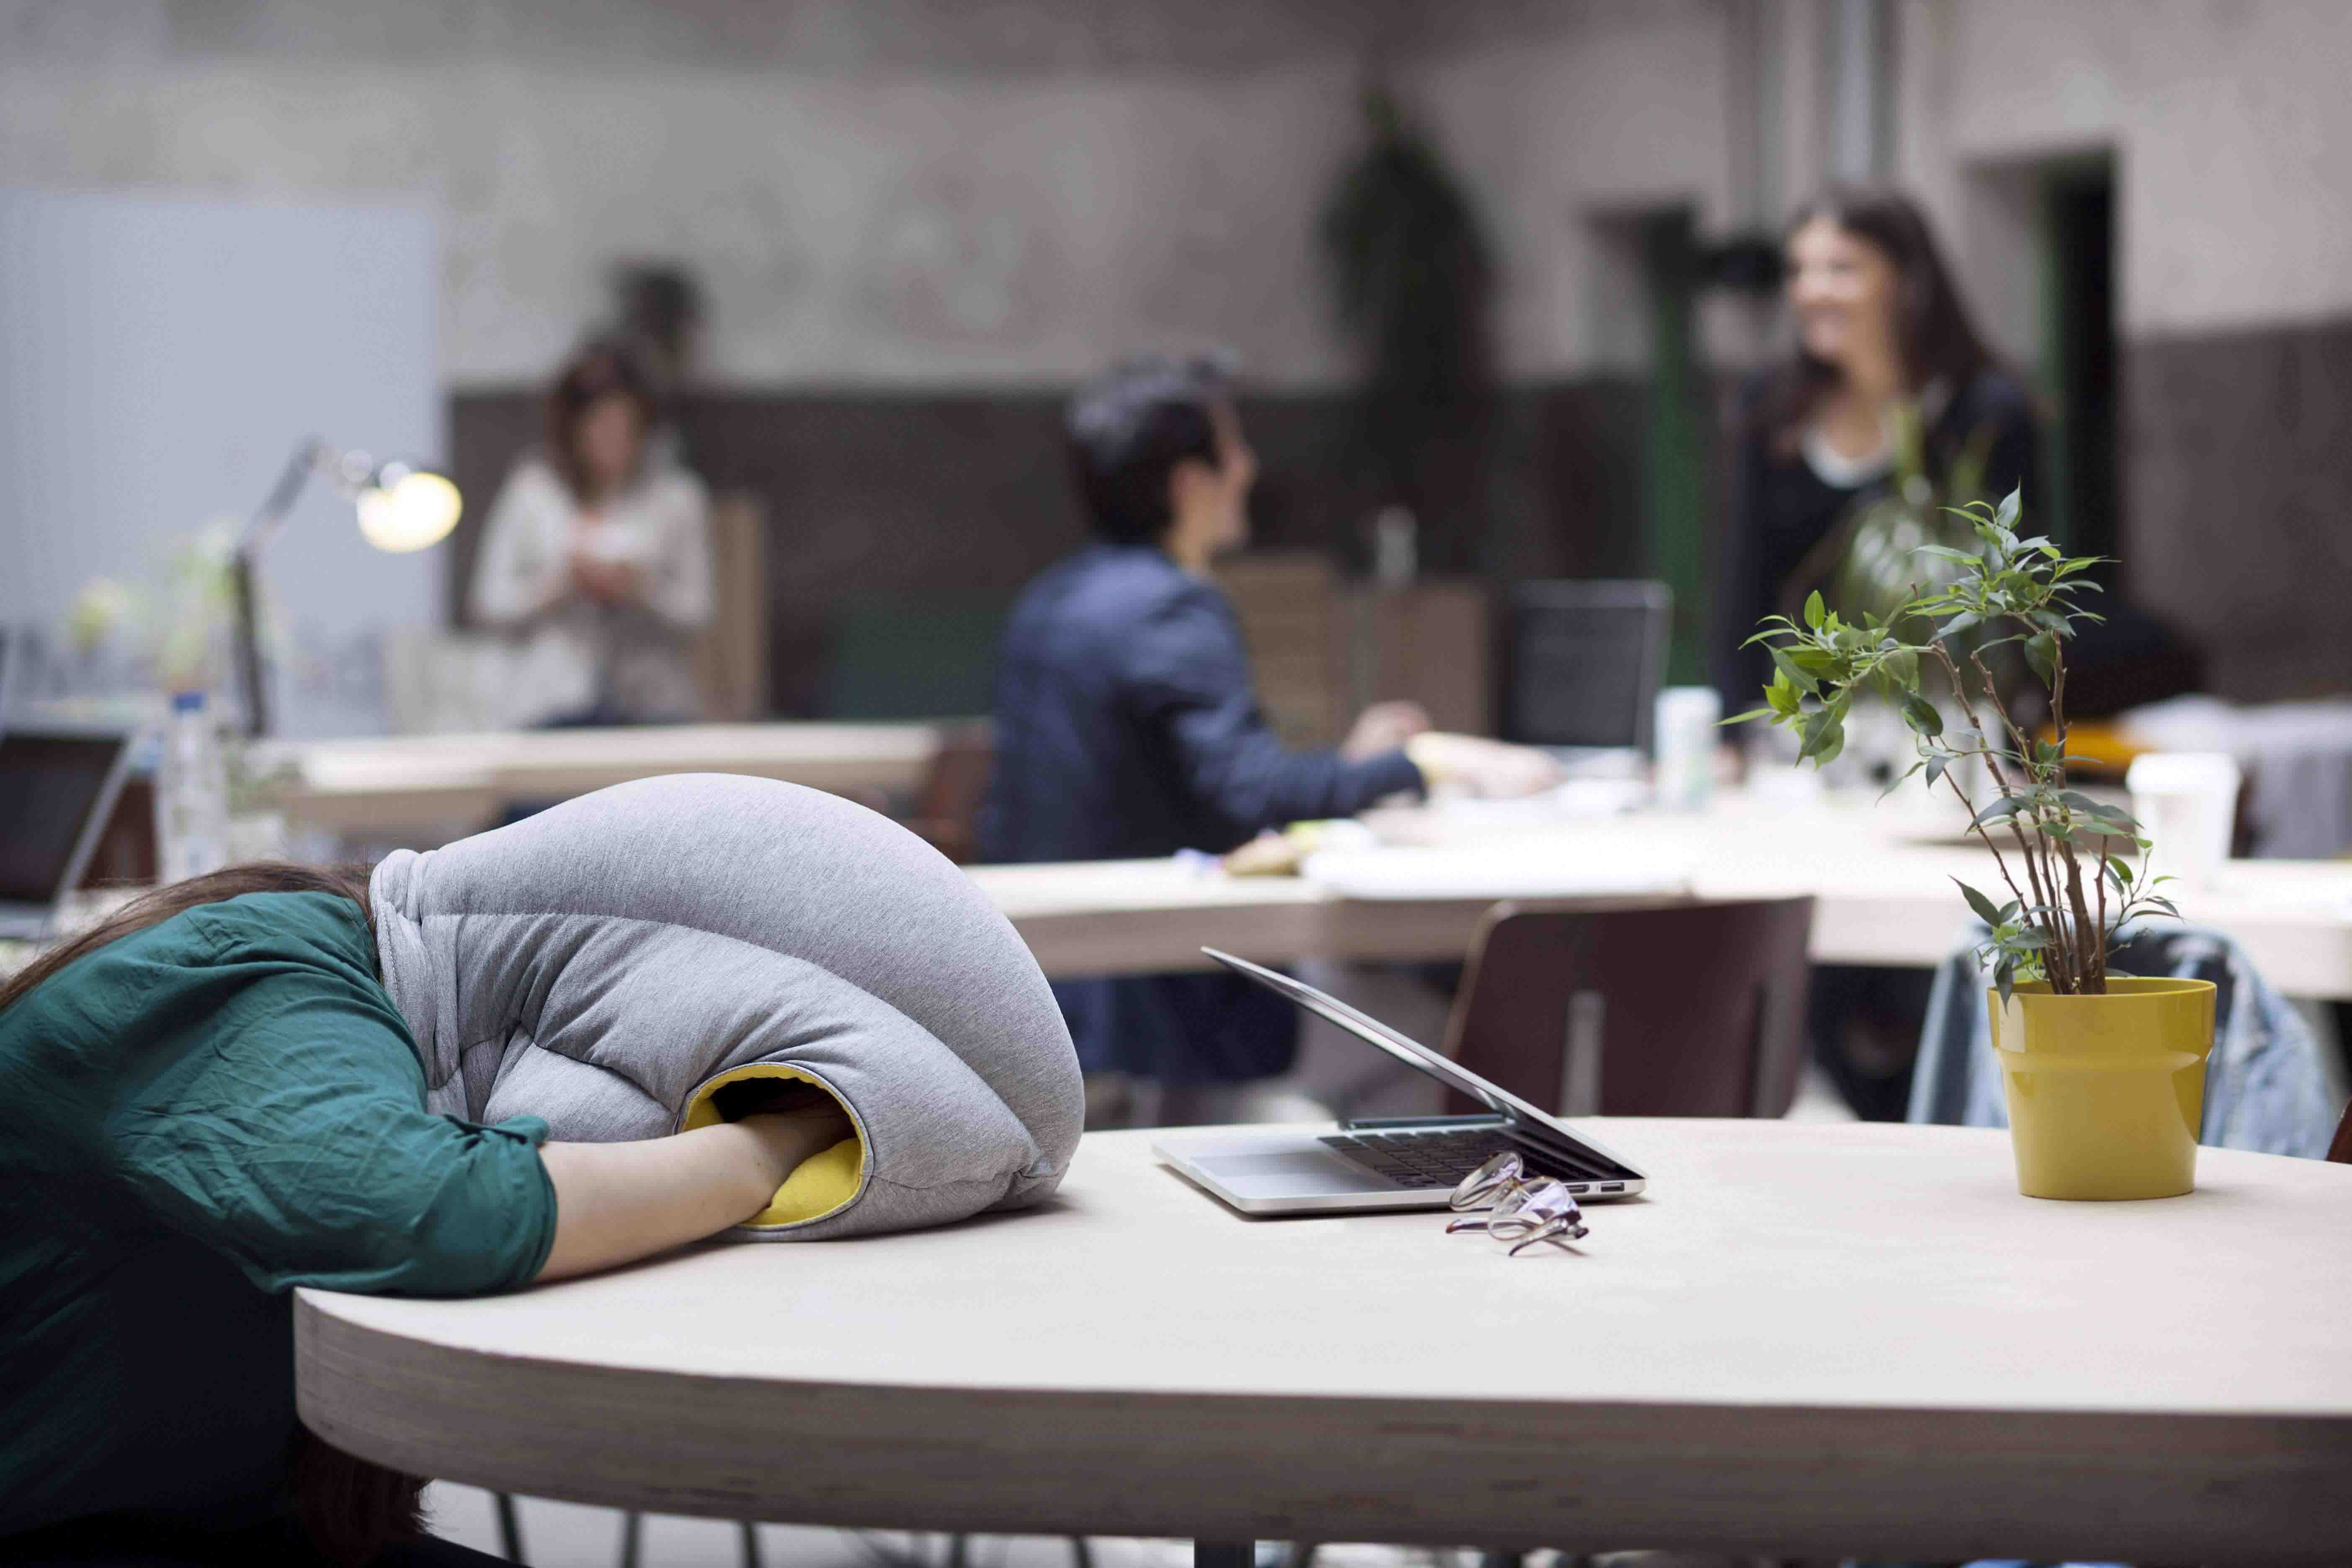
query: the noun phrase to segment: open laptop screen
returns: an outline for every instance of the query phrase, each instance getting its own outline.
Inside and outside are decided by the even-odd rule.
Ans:
[[[120,787],[120,767],[129,742],[120,734],[68,735],[17,732],[0,734],[0,901],[47,905],[64,893],[68,877],[79,870],[103,824],[93,819],[110,807]]]

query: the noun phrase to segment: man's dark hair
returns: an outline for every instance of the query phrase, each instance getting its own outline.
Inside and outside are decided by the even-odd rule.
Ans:
[[[1073,396],[1066,413],[1066,429],[1076,478],[1092,528],[1100,536],[1123,543],[1158,542],[1173,523],[1170,501],[1170,479],[1178,463],[1190,458],[1213,465],[1219,460],[1213,410],[1230,395],[1226,368],[1212,360],[1154,356],[1124,363],[1085,385]]]

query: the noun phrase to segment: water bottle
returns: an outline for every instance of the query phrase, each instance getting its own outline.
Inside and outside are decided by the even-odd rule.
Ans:
[[[1721,712],[1719,697],[1714,689],[1703,687],[1669,687],[1656,693],[1653,731],[1655,757],[1655,800],[1662,809],[1680,811],[1705,811],[1713,790],[1716,751],[1722,736],[1717,722]]]
[[[228,863],[228,807],[226,766],[218,733],[201,691],[174,692],[155,788],[159,879],[168,884],[215,870]]]

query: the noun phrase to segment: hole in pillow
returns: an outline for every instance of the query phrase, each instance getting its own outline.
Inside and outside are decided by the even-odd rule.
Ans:
[[[767,1110],[779,1110],[819,1093],[837,1102],[856,1126],[855,1114],[838,1094],[812,1073],[782,1064],[752,1063],[723,1072],[700,1086],[689,1097],[678,1130],[690,1131]],[[847,1205],[863,1188],[866,1156],[860,1133],[808,1158],[788,1174],[765,1209],[742,1223],[748,1226],[765,1228],[805,1223],[826,1216]]]

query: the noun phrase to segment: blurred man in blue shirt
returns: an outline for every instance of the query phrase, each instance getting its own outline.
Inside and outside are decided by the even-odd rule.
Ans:
[[[1426,716],[1408,702],[1370,707],[1338,752],[1293,751],[1276,740],[1256,704],[1241,630],[1227,600],[1208,578],[1213,558],[1247,541],[1246,500],[1257,470],[1223,375],[1212,365],[1151,358],[1115,369],[1076,394],[1066,418],[1076,479],[1096,538],[1033,582],[1013,608],[1001,648],[996,704],[997,767],[981,820],[981,858],[997,862],[1161,858],[1185,847],[1220,854],[1288,821],[1349,816],[1386,796],[1424,791],[1429,771],[1503,767],[1531,785],[1548,776],[1528,753],[1465,737],[1428,734]],[[1226,1119],[1235,1086],[1285,1072],[1296,1054],[1297,1017],[1289,1004],[1241,978],[1220,973],[1056,982],[1083,1068],[1098,1080],[1143,1079],[1162,1086],[1157,1120]]]

